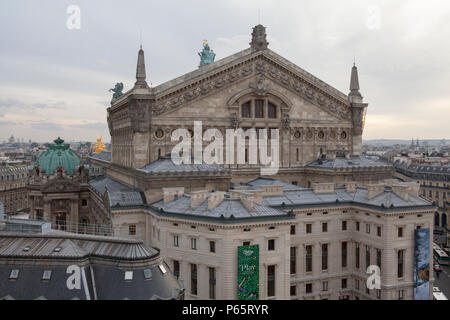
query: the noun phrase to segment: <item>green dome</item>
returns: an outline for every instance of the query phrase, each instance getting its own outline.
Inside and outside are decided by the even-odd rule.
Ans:
[[[80,159],[76,153],[71,150],[69,144],[63,144],[64,140],[63,140],[58,137],[55,141],[54,139],[55,144],[49,145],[48,149],[39,156],[35,164],[36,166],[38,165],[45,170],[45,174],[53,174],[54,170],[60,165],[65,168],[67,174],[72,174],[75,172],[75,168],[80,165]]]

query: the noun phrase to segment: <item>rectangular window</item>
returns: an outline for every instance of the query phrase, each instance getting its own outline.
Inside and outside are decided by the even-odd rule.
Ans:
[[[399,290],[398,293],[398,300],[403,300],[404,295],[404,291],[403,290]]]
[[[191,238],[191,249],[195,250],[197,249],[196,242],[197,239],[195,238]]]
[[[381,270],[381,259],[382,259],[381,255],[381,251],[380,249],[376,249],[376,255],[377,265]]]
[[[275,265],[269,265],[267,269],[267,296],[270,297],[275,296]]]
[[[370,224],[366,224],[366,233],[370,234]]]
[[[322,232],[327,232],[328,231],[328,227],[327,229],[328,226],[327,223],[322,223]]]
[[[341,252],[342,258],[342,267],[347,267],[347,242],[342,242],[341,246],[342,250],[342,254]]]
[[[275,105],[270,102],[268,104],[268,118],[277,118],[277,110]]]
[[[328,281],[323,281],[322,284],[322,291],[328,291]]]
[[[311,245],[307,245],[306,248],[306,255],[305,259],[306,265],[306,269],[305,267],[306,272],[312,272],[312,247]]]
[[[216,299],[216,272],[215,268],[211,267],[209,267],[209,298],[212,299]]]
[[[215,241],[209,241],[210,247],[210,251],[211,253],[215,253],[216,251],[215,245]]]
[[[271,239],[269,240],[268,241],[268,250],[270,251],[274,251],[275,249],[275,239]]]
[[[360,223],[358,222],[356,222],[356,231],[359,231],[360,229]]]
[[[147,280],[151,279],[152,277],[151,269],[144,269],[143,271],[144,275],[144,278]]]
[[[300,155],[299,148],[296,148],[296,161],[299,161]]]
[[[398,269],[397,267],[398,278],[403,278],[404,274],[404,250],[399,250],[398,253]]]
[[[347,221],[342,221],[342,230],[345,231],[347,230]]]
[[[246,241],[244,243],[243,241],[243,246],[250,246],[250,242]]]
[[[381,226],[377,226],[377,236],[380,237],[381,237]]]
[[[381,299],[381,290],[380,289],[376,289],[376,293],[377,299]]]
[[[401,238],[403,237],[403,227],[399,227],[398,230],[398,237]]]
[[[173,262],[173,270],[174,276],[178,279],[179,279],[180,271],[180,266],[179,261],[175,260]]]
[[[82,206],[87,206],[87,200],[86,199],[82,199]]]
[[[296,274],[296,254],[297,248],[295,247],[291,247],[290,250],[290,274]]]
[[[295,285],[291,285],[293,286],[290,286],[290,296],[295,296],[297,295],[296,290],[297,287]]]
[[[341,279],[341,287],[342,289],[346,289],[347,287],[347,280],[348,279],[345,278]]]
[[[246,102],[247,103],[242,104],[241,109],[241,114],[242,118],[250,118],[251,116],[251,105],[250,101]]]
[[[360,268],[360,245],[359,243],[355,243],[355,268],[358,269]]]
[[[256,99],[255,102],[255,118],[264,118],[264,110],[263,112],[264,106],[264,100],[258,99]]]
[[[191,272],[191,294],[193,295],[197,295],[197,265],[195,264],[190,264]]]
[[[328,270],[328,244],[322,244],[322,270]]]
[[[174,242],[174,246],[177,247],[179,247],[179,237],[178,235],[174,235],[173,238]]]
[[[295,235],[296,233],[296,226],[295,225],[291,225],[290,229],[290,233],[291,235]]]
[[[131,224],[130,226],[129,224],[129,235],[136,235],[136,226],[135,224]]]
[[[307,234],[311,234],[312,232],[312,224],[306,224],[306,232]]]
[[[359,290],[359,280],[357,279],[355,279],[355,289]]]
[[[367,269],[370,265],[370,247],[368,246],[366,246],[366,271]]]
[[[310,293],[312,293],[312,283],[308,283],[305,285],[305,289],[307,290],[305,290],[307,294]]]

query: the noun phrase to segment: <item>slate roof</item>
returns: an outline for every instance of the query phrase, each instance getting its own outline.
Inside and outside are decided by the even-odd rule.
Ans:
[[[313,205],[336,204],[336,199],[339,202],[351,202],[359,204],[388,208],[392,205],[395,207],[406,207],[431,206],[431,202],[425,199],[409,194],[408,201],[402,198],[392,191],[389,187],[385,188],[385,191],[370,199],[368,197],[368,190],[365,188],[357,187],[354,192],[349,192],[344,188],[335,188],[334,192],[324,193],[316,193],[311,189],[306,189],[298,191],[289,191],[280,196],[267,196],[263,197],[262,205],[277,207],[285,205],[286,206],[308,206]]]
[[[286,217],[287,213],[280,210],[261,205],[255,204],[253,210],[249,211],[240,199],[233,199],[226,197],[215,207],[211,209],[208,209],[208,199],[204,200],[201,204],[194,208],[190,207],[191,199],[189,195],[184,195],[172,201],[165,203],[161,200],[153,204],[152,207],[158,209],[163,209],[165,213],[174,213],[189,216],[187,217],[219,218],[228,219],[233,217],[235,219],[246,219],[259,218]]]
[[[170,156],[165,156],[137,170],[149,174],[179,173],[193,173],[197,172],[204,173],[229,173],[230,170],[217,166],[204,163],[200,164],[195,164],[193,160],[190,164],[185,164],[183,163],[178,165],[173,162]]]
[[[318,168],[341,169],[371,168],[391,168],[392,165],[381,161],[374,158],[370,158],[362,156],[353,156],[348,159],[344,157],[337,157],[334,159],[319,159],[307,165],[307,167]]]
[[[394,162],[394,166],[397,171],[408,176],[418,179],[428,179],[444,181],[450,181],[450,165],[434,165],[426,164],[412,163],[408,165],[404,162],[398,160]]]
[[[99,194],[104,195],[106,191],[109,201],[110,207],[125,206],[142,206],[146,204],[145,195],[140,191],[142,190],[132,187],[130,187],[107,176],[99,176],[89,181],[89,185],[96,190]]]
[[[5,212],[4,205],[0,200],[0,220],[4,219],[5,218],[4,216]]]
[[[111,151],[103,151],[103,152],[90,156],[90,158],[97,160],[103,161],[106,162],[111,162],[111,158],[112,154]]]

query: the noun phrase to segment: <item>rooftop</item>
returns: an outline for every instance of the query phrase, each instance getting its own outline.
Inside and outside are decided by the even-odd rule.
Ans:
[[[132,187],[128,186],[109,177],[105,176],[99,176],[89,181],[89,185],[94,189],[100,194],[103,195],[106,193],[108,198],[110,207],[131,206],[141,206],[146,204],[145,197],[139,189]]]
[[[195,164],[193,160],[191,164],[186,164],[182,163],[178,165],[173,162],[170,156],[165,156],[137,170],[149,174],[179,173],[191,173],[195,172],[204,173],[214,173],[225,174],[230,172],[229,170],[221,167],[204,163],[200,164]]]
[[[389,168],[393,167],[389,164],[375,159],[362,156],[353,156],[349,158],[343,157],[337,157],[334,159],[319,159],[307,165],[307,167],[319,168],[340,169],[368,168]]]

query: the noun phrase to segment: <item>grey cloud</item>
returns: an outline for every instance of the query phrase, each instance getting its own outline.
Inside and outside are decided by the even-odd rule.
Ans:
[[[107,129],[107,123],[97,122],[95,123],[90,123],[76,124],[70,125],[70,127],[75,128],[90,130],[93,130],[102,131]]]
[[[0,126],[13,126],[19,124],[21,123],[17,123],[9,121],[0,121]]]
[[[51,131],[62,131],[64,130],[62,126],[56,123],[47,121],[41,121],[37,122],[31,122],[30,124],[31,128],[36,129],[34,130]]]
[[[43,102],[29,104],[19,100],[11,98],[8,98],[4,99],[0,99],[0,108],[4,109],[4,110],[25,109],[65,109],[66,107],[66,103],[62,101],[50,102],[43,103]]]

